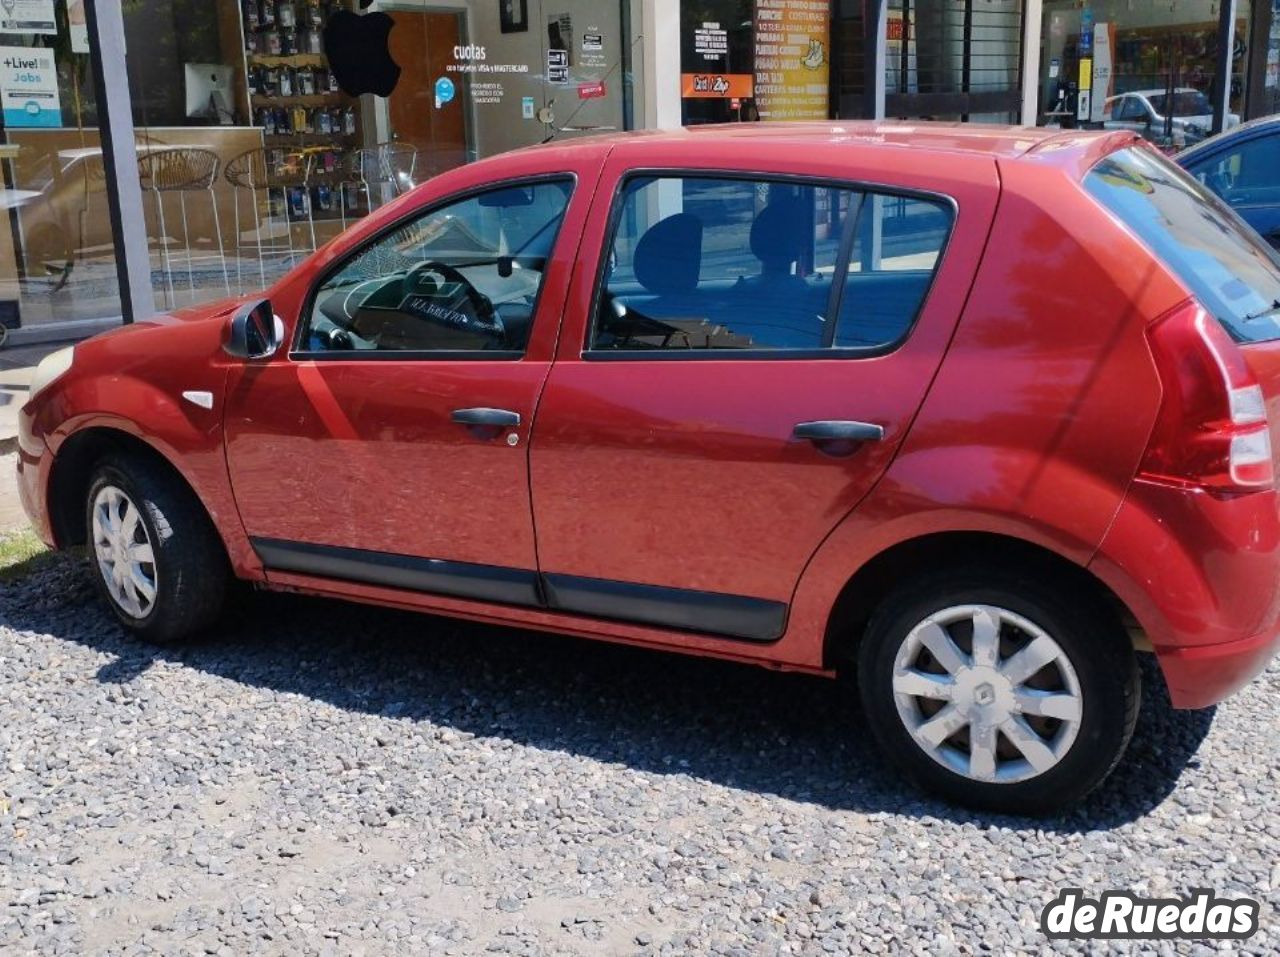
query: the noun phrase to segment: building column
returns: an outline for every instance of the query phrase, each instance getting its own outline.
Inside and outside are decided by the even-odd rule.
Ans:
[[[150,265],[129,88],[121,0],[88,0],[84,3],[97,102],[98,121],[109,213],[115,245],[115,257],[122,311],[125,322],[146,320],[155,314]]]
[[[1248,32],[1247,66],[1245,80],[1245,92],[1242,119],[1247,120],[1267,114],[1266,82],[1267,60],[1273,15],[1272,3],[1261,0],[1253,0]]]
[[[1229,107],[1232,65],[1232,57],[1237,6],[1236,0],[1220,0],[1218,42],[1218,54],[1215,69],[1218,78],[1213,89],[1213,115],[1211,133],[1219,133],[1224,129]]]
[[[864,75],[864,102],[862,114],[863,118],[879,120],[885,118],[887,49],[887,0],[864,0],[864,26],[863,49]]]
[[[644,127],[652,129],[676,129],[682,125],[681,95],[681,73],[680,0],[641,0],[642,53],[644,73]]]
[[[1036,126],[1039,110],[1039,81],[1041,70],[1041,43],[1043,16],[1043,0],[1026,0],[1024,5],[1021,59],[1021,82],[1022,102],[1020,122],[1028,126]]]

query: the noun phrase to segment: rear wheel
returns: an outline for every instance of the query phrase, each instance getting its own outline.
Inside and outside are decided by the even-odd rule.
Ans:
[[[215,622],[222,609],[231,576],[223,547],[203,507],[186,486],[144,458],[119,456],[105,459],[94,470],[86,501],[86,528],[99,590],[121,623],[150,642],[165,644],[193,636]]]
[[[928,576],[889,595],[871,621],[860,650],[858,682],[872,731],[887,754],[920,784],[961,804],[1016,813],[1046,813],[1078,800],[1100,783],[1120,759],[1135,725],[1140,691],[1136,661],[1119,624],[1083,596],[1061,593],[1050,582],[1004,573],[975,571]]]

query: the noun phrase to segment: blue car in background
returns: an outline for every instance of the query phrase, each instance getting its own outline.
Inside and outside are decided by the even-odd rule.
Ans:
[[[1280,115],[1257,119],[1205,140],[1177,155],[1175,159],[1183,168],[1225,201],[1275,248],[1280,249]]]

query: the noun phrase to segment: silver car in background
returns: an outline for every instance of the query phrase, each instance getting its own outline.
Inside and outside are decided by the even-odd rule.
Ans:
[[[1170,93],[1163,89],[1129,91],[1107,99],[1104,108],[1104,127],[1108,129],[1125,129],[1130,130],[1160,145],[1181,148],[1201,141],[1209,136],[1212,128],[1213,112],[1212,105],[1204,92],[1183,86]],[[1226,130],[1239,124],[1241,118],[1236,114],[1228,114],[1225,123]]]

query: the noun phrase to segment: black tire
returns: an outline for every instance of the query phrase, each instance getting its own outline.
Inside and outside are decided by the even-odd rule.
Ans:
[[[858,682],[864,711],[872,732],[885,754],[919,785],[953,802],[978,809],[1030,815],[1052,813],[1078,801],[1103,781],[1122,757],[1134,729],[1140,701],[1140,679],[1135,656],[1121,623],[1085,591],[1064,586],[1061,580],[1004,567],[930,573],[904,584],[887,596],[873,615],[858,651]],[[1057,643],[1078,680],[1080,717],[1075,737],[1053,767],[1025,780],[1002,783],[974,779],[937,760],[912,735],[899,711],[893,684],[896,657],[914,628],[933,614],[962,605],[992,606],[1012,612],[1043,631]],[[970,729],[966,727],[946,741],[951,756],[963,755]],[[1013,741],[1001,732],[995,740],[1006,757],[997,762],[1020,760]],[[1008,663],[1002,643],[1023,634],[1015,627],[1001,626],[1001,663]],[[1053,736],[1056,722],[1042,722],[1039,733]],[[935,672],[944,679],[948,670],[938,663]],[[917,707],[926,699],[908,698]],[[1058,675],[1056,663],[1046,674]]]
[[[226,553],[207,513],[192,491],[165,467],[140,456],[115,454],[103,458],[94,468],[85,502],[88,550],[94,581],[104,600],[123,625],[150,643],[173,644],[194,637],[215,623],[222,612],[232,578]],[[136,506],[154,557],[155,594],[141,615],[134,615],[113,596],[95,548],[94,503],[107,487],[117,488]]]

